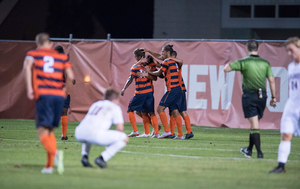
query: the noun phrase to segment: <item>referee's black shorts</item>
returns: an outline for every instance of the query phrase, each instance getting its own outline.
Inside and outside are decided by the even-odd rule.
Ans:
[[[242,105],[245,119],[246,118],[248,118],[253,117],[257,115],[258,117],[258,119],[261,119],[263,117],[263,113],[266,106],[266,103],[267,97],[266,93],[263,93],[263,98],[259,98],[258,93],[244,93],[242,96]]]

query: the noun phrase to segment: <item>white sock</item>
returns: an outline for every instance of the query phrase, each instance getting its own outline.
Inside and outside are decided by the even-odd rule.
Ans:
[[[120,150],[127,145],[126,144],[124,141],[119,141],[115,143],[114,143],[106,148],[106,150],[101,153],[102,156],[104,161],[106,162],[107,161],[111,158]]]
[[[82,150],[81,155],[83,156],[84,155],[88,155],[90,150],[91,144],[89,143],[82,143]]]
[[[282,163],[286,163],[288,159],[289,153],[290,155],[291,147],[291,141],[281,141],[279,145],[278,154],[278,162]]]

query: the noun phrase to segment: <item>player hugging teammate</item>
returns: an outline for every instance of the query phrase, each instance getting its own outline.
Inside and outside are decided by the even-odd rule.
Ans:
[[[134,77],[136,81],[136,88],[135,95],[131,100],[128,107],[128,117],[133,128],[133,132],[127,136],[131,137],[140,135],[137,130],[135,117],[132,111],[136,111],[139,115],[142,111],[143,124],[145,129],[145,133],[139,137],[150,137],[149,130],[149,119],[147,115],[149,113],[151,117],[151,121],[155,131],[154,138],[190,139],[194,136],[191,130],[189,117],[186,112],[186,90],[181,73],[181,69],[183,62],[182,60],[176,58],[177,54],[172,45],[165,45],[162,49],[162,55],[158,54],[146,49],[136,49],[134,53],[136,61],[131,70],[130,76],[127,81],[121,93],[122,96]],[[167,91],[161,100],[157,110],[164,128],[164,133],[160,136],[158,132],[158,128],[157,119],[152,120],[152,116],[156,118],[154,111],[154,104],[152,80],[156,80],[156,76],[160,76],[164,75],[167,88]],[[149,52],[154,57],[160,60],[164,60],[162,64],[157,63],[157,62],[154,58],[153,63],[149,64],[143,64],[144,52]],[[187,131],[186,137],[183,137],[182,130],[182,121],[180,115],[184,118]],[[170,115],[170,121],[171,133],[168,124],[167,117],[164,110],[169,107]],[[151,92],[152,95],[148,94],[151,104],[149,107],[145,95]],[[174,132],[176,123],[178,131],[178,135],[176,138]],[[154,67],[158,67],[158,70]]]

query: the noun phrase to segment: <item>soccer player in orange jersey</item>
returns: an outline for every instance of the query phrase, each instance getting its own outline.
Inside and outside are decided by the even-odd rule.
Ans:
[[[191,128],[190,119],[187,113],[186,94],[186,89],[182,75],[182,69],[183,61],[180,59],[176,58],[177,56],[177,52],[175,51],[173,51],[170,58],[171,59],[177,62],[179,66],[180,77],[181,77],[180,83],[182,91],[181,104],[181,105],[179,108],[180,115],[181,115],[184,120],[186,129],[186,132],[185,139],[189,139],[194,137],[194,135],[192,132]],[[172,136],[173,134],[175,138],[174,129],[175,131],[175,119],[170,113],[170,125]]]
[[[52,45],[50,41],[48,33],[39,33],[36,37],[37,50],[29,51],[26,56],[24,62],[25,77],[27,92],[27,97],[31,100],[36,99],[36,125],[39,138],[47,153],[47,163],[41,171],[43,173],[53,173],[53,163],[54,159],[57,166],[57,170],[59,174],[62,174],[64,170],[63,163],[63,151],[57,150],[56,143],[56,139],[53,132],[54,128],[58,127],[59,122],[63,107],[65,92],[63,89],[63,74],[65,73],[67,77],[67,86],[73,80],[74,76],[72,69],[67,56],[63,54],[59,54],[56,50],[52,49]]]
[[[126,89],[132,82],[134,78],[135,80],[136,87],[135,93],[130,102],[128,106],[128,114],[129,120],[133,128],[133,132],[128,135],[130,137],[135,136],[139,136],[139,134],[136,125],[136,121],[133,111],[147,113],[143,115],[143,120],[145,132],[139,137],[150,137],[149,125],[151,119],[152,126],[154,127],[155,133],[154,137],[156,138],[159,137],[158,122],[156,115],[154,113],[154,106],[153,87],[152,80],[156,80],[157,78],[153,76],[147,74],[147,77],[138,75],[144,72],[146,67],[142,64],[144,55],[140,49],[135,49],[134,54],[137,62],[132,66],[129,78],[128,79],[121,92],[122,97]],[[149,119],[147,115],[148,113],[150,114],[150,120]]]
[[[163,58],[164,60],[161,67],[158,71],[151,71],[149,67],[145,67],[147,72],[153,75],[160,76],[164,71],[165,75],[165,80],[167,88],[167,91],[164,96],[163,96],[157,109],[162,123],[164,128],[164,132],[160,138],[167,138],[172,135],[169,129],[167,117],[164,111],[167,106],[172,113],[172,114],[175,119],[176,124],[178,129],[179,129],[178,136],[173,139],[184,139],[182,132],[182,121],[178,110],[179,110],[182,92],[180,85],[180,78],[178,64],[174,60],[168,59],[171,57],[171,53],[174,51],[172,45],[165,45],[162,49],[162,56],[158,55],[144,48],[144,52],[148,52],[157,58],[158,57]],[[181,128],[181,133],[180,131]]]
[[[68,110],[70,107],[70,89],[69,87],[68,89],[66,85],[65,86],[66,93],[67,95],[64,102],[63,112],[61,117],[62,135],[61,140],[68,140],[67,133],[68,125],[68,121],[69,123],[67,112],[68,114]],[[62,46],[59,45],[54,48],[54,49],[58,51],[59,53],[64,54],[65,54],[64,50]],[[76,82],[75,80],[75,78],[72,83],[73,83],[74,86]],[[65,76],[64,78],[64,85],[65,83]]]

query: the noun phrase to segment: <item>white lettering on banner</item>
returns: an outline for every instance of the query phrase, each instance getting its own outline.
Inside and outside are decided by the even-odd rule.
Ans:
[[[210,65],[209,68],[210,77],[211,97],[212,108],[213,110],[217,110],[219,109],[220,95],[221,93],[221,106],[222,110],[226,110],[229,109],[231,102],[234,82],[235,72],[230,72],[226,74],[226,82],[225,79],[225,75],[223,70],[224,66],[219,66],[219,73],[217,77],[217,66],[215,65]]]
[[[207,99],[197,99],[197,92],[206,92],[206,82],[197,82],[197,76],[200,75],[208,75],[208,65],[190,65],[190,71],[189,84],[188,103],[188,109],[207,109]]]
[[[283,112],[285,104],[288,98],[288,73],[285,67],[272,67],[272,71],[276,81],[276,77],[279,77],[280,79],[280,89],[277,89],[276,87],[276,91],[280,90],[280,99],[277,98],[278,101],[281,101],[276,103],[276,107],[274,108],[268,103],[270,102],[272,95],[270,89],[270,85],[267,79],[267,93],[268,97],[267,102],[267,106],[271,113],[272,112]]]

